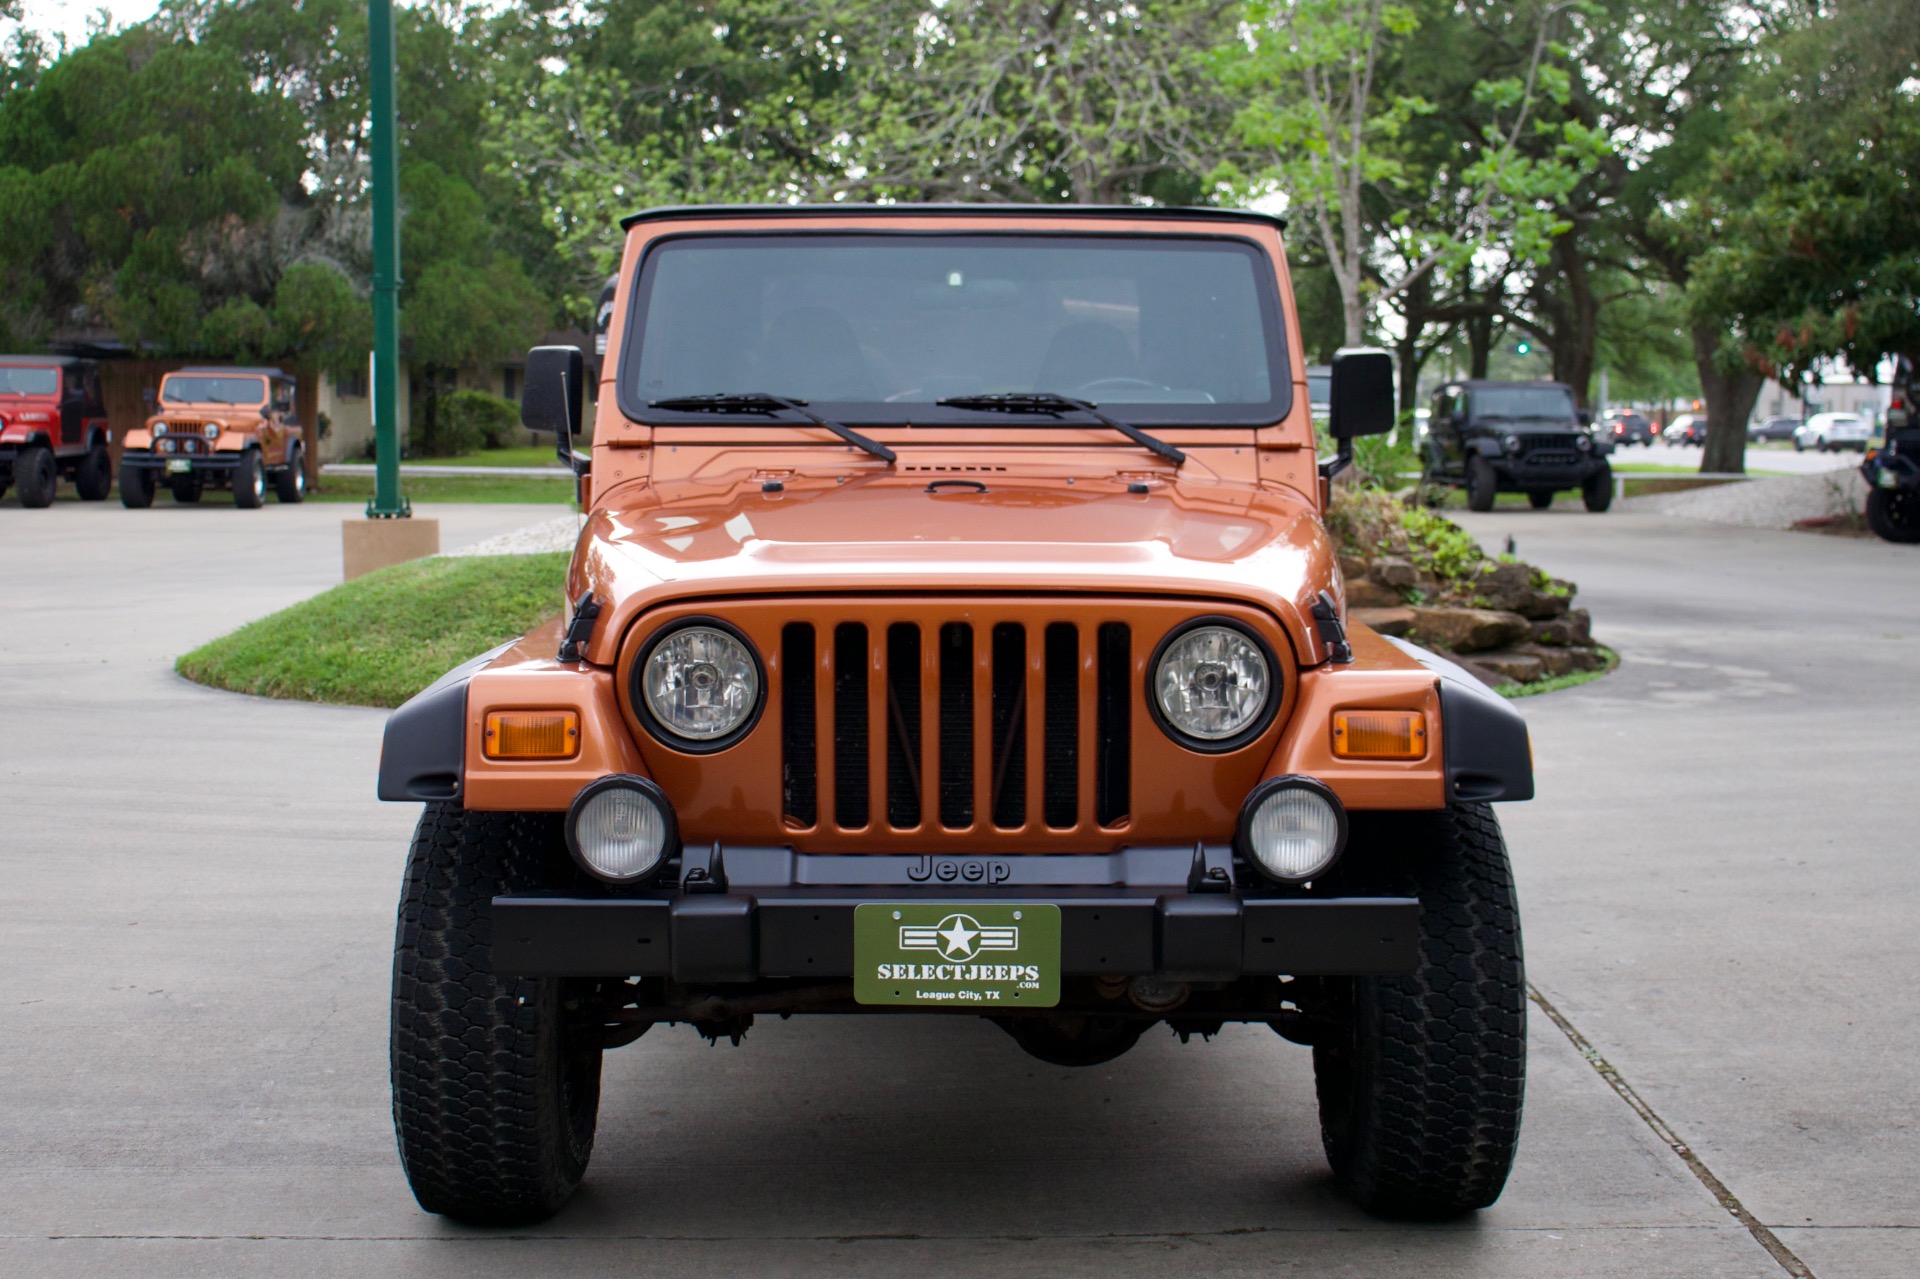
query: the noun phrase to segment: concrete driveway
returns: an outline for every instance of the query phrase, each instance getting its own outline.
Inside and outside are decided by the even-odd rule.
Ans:
[[[1112,1065],[1076,1072],[1040,1065],[979,1020],[921,1018],[762,1021],[737,1050],[665,1029],[609,1056],[599,1144],[583,1193],[550,1225],[504,1237],[449,1226],[412,1205],[393,1152],[384,1066],[391,915],[413,810],[372,801],[381,713],[252,700],[193,687],[169,673],[177,653],[337,580],[340,508],[134,512],[67,503],[45,512],[0,509],[0,990],[0,1275],[63,1275],[1154,1274],[1369,1276],[1910,1276],[1918,1269],[1915,864],[1909,797],[1920,557],[1878,544],[1570,513],[1492,513],[1472,526],[1577,581],[1627,663],[1607,682],[1532,702],[1542,798],[1503,810],[1518,865],[1533,982],[1574,1036],[1537,1008],[1521,1162],[1501,1203],[1472,1220],[1429,1227],[1374,1223],[1340,1200],[1320,1162],[1307,1051],[1245,1027],[1186,1047],[1161,1034]],[[552,512],[472,507],[438,510],[450,547]],[[1715,1177],[1752,1225],[1715,1201]]]

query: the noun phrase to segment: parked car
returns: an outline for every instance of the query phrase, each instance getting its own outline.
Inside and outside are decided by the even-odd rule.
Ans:
[[[296,379],[276,368],[198,367],[167,373],[162,380],[154,409],[144,425],[127,433],[120,469],[121,501],[128,508],[150,507],[158,485],[164,482],[178,503],[197,503],[207,487],[230,489],[236,507],[260,508],[270,485],[282,503],[298,503],[306,497],[305,448],[295,406]]]
[[[112,480],[109,450],[109,425],[104,411],[99,370],[93,361],[59,356],[0,356],[0,494],[15,486],[23,507],[44,508],[53,503],[59,478],[68,479],[83,500],[98,501],[109,496]]]
[[[1687,413],[1676,416],[1662,432],[1662,439],[1668,444],[1680,446],[1704,446],[1707,423],[1706,415]]]
[[[1795,431],[1802,425],[1800,418],[1792,416],[1774,416],[1748,425],[1748,443],[1787,441],[1793,439]]]
[[[1873,433],[1873,424],[1867,417],[1856,413],[1831,412],[1815,414],[1795,430],[1793,439],[1796,450],[1803,451],[1810,448],[1822,451],[1856,450],[1864,453]]]
[[[1597,430],[1616,447],[1637,444],[1650,447],[1655,438],[1655,431],[1650,420],[1633,410],[1615,410],[1607,415]]]
[[[1491,802],[1532,796],[1527,726],[1510,704],[1448,660],[1376,633],[1347,612],[1323,495],[1360,436],[1394,427],[1394,362],[1385,350],[1343,350],[1329,371],[1332,456],[1317,468],[1278,219],[1223,210],[818,205],[659,209],[630,216],[602,395],[588,416],[579,348],[539,347],[528,355],[522,419],[585,468],[586,522],[566,580],[569,615],[455,668],[387,720],[378,794],[423,805],[402,887],[389,1018],[394,1121],[405,1175],[423,1208],[479,1225],[525,1223],[555,1214],[587,1171],[602,1089],[645,1087],[646,1070],[601,1073],[604,1053],[685,1024],[738,1044],[756,1017],[849,1013],[843,1036],[871,1033],[887,1015],[983,1016],[1053,1066],[1099,1066],[1163,1022],[1192,1039],[1244,1022],[1310,1046],[1332,1175],[1363,1208],[1426,1219],[1490,1205],[1507,1179],[1520,1125],[1527,1000],[1511,874]]]
[[[1524,492],[1536,510],[1550,506],[1557,491],[1579,490],[1588,511],[1605,512],[1612,500],[1611,446],[1588,429],[1584,412],[1576,408],[1570,387],[1556,382],[1504,382],[1473,380],[1441,386],[1434,394],[1428,445],[1423,453],[1423,479],[1428,485],[1464,488],[1470,510],[1490,511],[1499,491]]]

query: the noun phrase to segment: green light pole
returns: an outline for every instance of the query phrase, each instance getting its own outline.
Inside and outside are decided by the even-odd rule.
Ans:
[[[392,0],[369,0],[370,56],[371,154],[374,339],[372,403],[376,449],[376,491],[366,510],[368,519],[410,518],[411,509],[400,488],[397,414],[400,270],[397,155],[396,46]]]

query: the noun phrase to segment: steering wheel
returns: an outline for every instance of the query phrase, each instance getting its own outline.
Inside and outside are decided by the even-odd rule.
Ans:
[[[1172,389],[1163,384],[1140,378],[1120,376],[1096,379],[1082,384],[1075,388],[1075,395],[1081,395],[1093,392],[1100,388],[1123,389],[1140,389],[1166,391]]]

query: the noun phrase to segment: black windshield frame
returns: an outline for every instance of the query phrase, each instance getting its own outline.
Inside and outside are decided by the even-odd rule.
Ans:
[[[1203,245],[1237,252],[1250,259],[1254,298],[1265,334],[1269,398],[1265,403],[1167,404],[1114,401],[1113,409],[1139,427],[1261,428],[1283,421],[1291,411],[1293,395],[1291,352],[1272,254],[1266,246],[1247,236],[1199,232],[1176,235],[1086,231],[1011,231],[837,228],[735,231],[701,230],[662,236],[648,243],[627,298],[614,402],[628,420],[663,425],[769,424],[764,414],[677,413],[652,407],[636,383],[645,336],[646,307],[663,250],[690,241],[741,241],[761,243],[795,240],[844,246],[858,242],[916,240],[970,247],[998,248],[1056,243],[1163,245]],[[1001,415],[922,402],[822,401],[811,404],[815,411],[839,421],[866,426],[1005,428],[1016,425]],[[714,390],[790,394],[789,388],[754,386]],[[1033,430],[1035,422],[1015,428]]]

